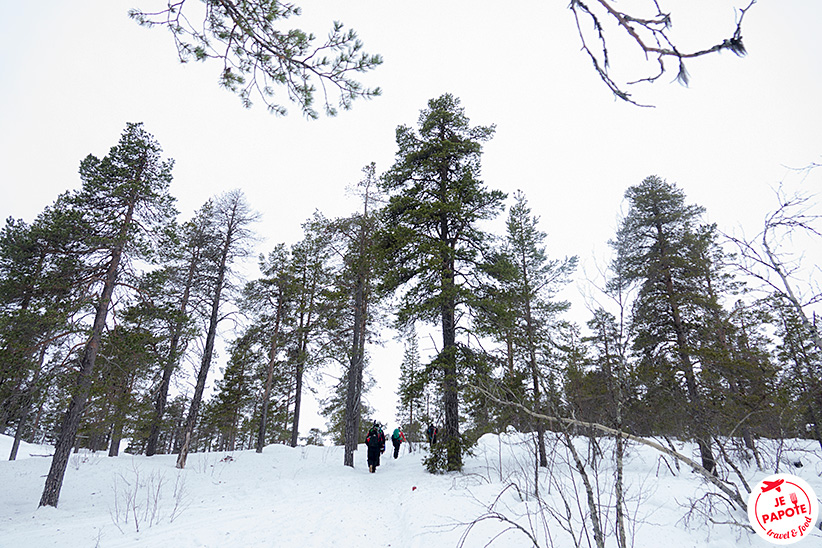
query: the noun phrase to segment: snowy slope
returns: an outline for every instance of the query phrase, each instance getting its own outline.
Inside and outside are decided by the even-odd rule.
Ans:
[[[397,461],[386,453],[376,474],[367,473],[364,446],[356,453],[356,468],[343,467],[342,447],[303,447],[267,446],[262,454],[250,452],[191,454],[186,471],[175,470],[175,456],[146,457],[125,455],[116,458],[82,453],[71,457],[58,508],[36,508],[51,459],[41,457],[49,448],[24,445],[16,462],[0,461],[0,547],[94,547],[171,546],[175,548],[272,546],[277,547],[366,547],[425,548],[457,546],[463,538],[465,547],[481,547],[496,537],[493,547],[534,546],[526,535],[504,520],[514,521],[538,540],[540,546],[573,547],[572,535],[582,547],[590,545],[578,525],[585,502],[574,494],[581,487],[579,477],[569,473],[564,448],[552,444],[551,465],[541,476],[542,512],[533,496],[533,449],[528,435],[512,434],[484,436],[462,473],[434,476],[423,471],[420,451],[409,454],[405,443]],[[632,447],[626,467],[630,511],[634,522],[629,535],[637,548],[769,546],[766,542],[736,527],[725,525],[708,526],[706,516],[686,518],[689,500],[696,500],[706,491],[697,479],[644,447]],[[802,460],[806,466],[793,470],[822,494],[822,457],[807,443],[807,452],[785,452],[786,460]],[[592,475],[603,491],[602,504],[609,504],[611,472],[604,467]],[[609,546],[616,546],[610,513],[604,511]],[[818,531],[798,546],[822,546],[822,534]],[[0,455],[6,456],[12,440],[0,435]],[[772,472],[753,472],[748,481],[756,481]],[[716,514],[715,522],[742,517]],[[580,439],[578,449],[584,454],[589,445]],[[571,520],[563,518],[567,501]],[[478,517],[488,518],[468,527]]]

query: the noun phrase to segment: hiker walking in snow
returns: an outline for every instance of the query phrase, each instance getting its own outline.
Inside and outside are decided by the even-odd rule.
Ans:
[[[391,438],[394,447],[394,451],[393,458],[397,459],[398,457],[400,446],[403,441],[407,441],[403,433],[398,426],[394,431]]]
[[[378,422],[375,420],[366,438],[367,452],[367,460],[370,474],[375,472],[380,463],[380,455],[385,451],[385,436]]]
[[[433,424],[429,424],[428,429],[426,430],[428,441],[430,446],[434,446],[436,442],[436,438],[438,431],[436,427]]]

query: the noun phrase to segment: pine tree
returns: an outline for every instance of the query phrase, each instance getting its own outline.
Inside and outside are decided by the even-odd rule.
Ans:
[[[298,104],[305,116],[316,119],[315,92],[322,89],[322,108],[329,117],[335,115],[339,108],[350,109],[354,99],[360,97],[370,98],[381,94],[379,88],[369,89],[352,78],[352,74],[368,72],[383,63],[381,56],[368,54],[362,51],[363,44],[353,30],[344,30],[343,24],[335,21],[324,44],[315,45],[315,36],[300,29],[282,30],[283,22],[290,17],[300,15],[301,10],[297,5],[276,0],[205,0],[203,13],[198,23],[197,13],[186,6],[184,1],[168,5],[167,9],[151,13],[133,9],[128,14],[140,24],[148,27],[165,26],[171,31],[181,61],[192,59],[202,61],[213,58],[221,59],[223,68],[219,81],[221,86],[238,94],[244,106],[250,106],[252,94],[258,94],[272,113],[285,114],[287,109],[274,98],[278,86],[285,86],[287,97]],[[336,104],[331,96],[337,94]]]
[[[39,506],[56,506],[70,453],[91,386],[97,354],[105,327],[113,293],[122,269],[130,260],[147,256],[151,248],[151,237],[162,229],[176,213],[173,207],[173,199],[168,193],[173,162],[161,160],[161,147],[143,128],[141,124],[128,124],[119,141],[102,160],[90,155],[81,163],[80,170],[83,187],[66,202],[82,215],[81,222],[86,229],[88,257],[101,277],[102,282],[89,338],[83,350],[76,387],[67,410]]]
[[[704,209],[698,206],[686,204],[684,192],[656,176],[650,176],[626,192],[629,209],[618,230],[616,240],[610,242],[617,254],[616,259],[626,282],[639,284],[638,295],[633,307],[632,320],[634,347],[647,374],[645,381],[649,383],[649,396],[659,396],[658,406],[649,411],[661,417],[664,409],[677,410],[671,418],[685,423],[687,429],[695,438],[699,447],[703,467],[710,472],[715,473],[716,464],[711,447],[711,429],[705,397],[695,365],[695,349],[698,342],[698,334],[695,328],[703,322],[706,316],[705,304],[707,296],[704,284],[707,266],[699,260],[698,240],[699,222]],[[681,409],[684,402],[690,414],[683,415]],[[684,388],[678,382],[679,374],[685,379]]]
[[[426,412],[426,399],[431,397],[428,380],[421,362],[417,332],[412,326],[405,334],[403,359],[400,365],[400,371],[397,412],[396,417],[399,423],[403,425],[406,438],[410,441],[422,441],[422,435],[431,419],[430,414]]]
[[[324,311],[328,306],[327,299],[332,280],[332,276],[328,262],[329,249],[326,233],[327,220],[316,212],[314,217],[302,225],[306,236],[292,247],[292,278],[294,282],[294,306],[292,318],[292,346],[289,353],[289,361],[293,369],[294,391],[294,403],[291,428],[291,446],[296,448],[299,438],[299,425],[306,370],[318,363],[321,357],[313,353],[313,347],[321,334],[320,330],[325,320]]]
[[[253,382],[252,375],[256,365],[263,362],[264,357],[256,351],[254,340],[255,333],[251,330],[242,335],[231,344],[228,363],[224,369],[222,378],[216,381],[216,393],[213,399],[213,414],[222,442],[219,446],[220,450],[234,451],[241,426],[241,422],[248,419],[253,403]]]
[[[195,214],[193,218],[165,240],[163,258],[165,265],[162,269],[147,274],[145,278],[155,307],[162,312],[168,339],[167,354],[161,359],[162,369],[154,403],[154,411],[146,446],[146,456],[152,456],[156,453],[172,377],[178,368],[188,343],[195,335],[193,302],[202,297],[200,288],[207,287],[205,260],[218,235],[214,226],[213,202],[209,200]]]
[[[817,347],[815,338],[817,334],[808,329],[804,318],[798,313],[795,306],[781,295],[775,295],[771,301],[775,312],[776,333],[782,339],[777,346],[777,356],[784,372],[784,388],[787,392],[793,411],[793,421],[792,428],[794,435],[803,437],[807,436],[816,439],[822,449],[822,354]]]
[[[250,207],[241,191],[233,190],[222,195],[215,201],[213,226],[217,228],[219,236],[214,247],[204,258],[209,264],[209,297],[210,302],[206,337],[194,392],[189,409],[185,427],[185,436],[177,461],[177,468],[184,469],[189,449],[189,442],[197,422],[199,409],[213,356],[218,324],[221,319],[220,310],[224,300],[224,293],[230,282],[230,267],[234,261],[248,255],[248,244],[254,238],[249,226],[260,217]]]
[[[267,430],[269,426],[269,411],[275,374],[280,352],[285,348],[285,323],[291,311],[293,296],[293,280],[290,268],[290,253],[284,244],[279,244],[266,256],[259,256],[259,267],[263,277],[248,283],[244,289],[241,309],[250,317],[255,328],[259,333],[259,337],[264,340],[267,348],[264,386],[260,404],[260,417],[256,443],[256,452],[261,453],[265,443]]]
[[[481,250],[487,247],[490,236],[479,227],[480,223],[498,216],[505,196],[502,192],[487,190],[479,178],[482,143],[490,139],[494,132],[494,127],[471,127],[458,98],[447,94],[430,101],[419,117],[418,132],[403,125],[395,133],[398,147],[395,165],[382,177],[381,186],[391,196],[383,214],[382,252],[387,264],[384,285],[388,290],[405,287],[397,320],[405,326],[416,320],[440,323],[442,331],[442,346],[436,362],[443,374],[442,386],[445,424],[442,433],[442,442],[447,448],[447,470],[461,469],[463,444],[460,438],[457,331],[460,312],[473,298],[469,280],[476,274]]]
[[[62,207],[59,199],[55,206],[48,208],[30,225],[20,220],[8,219],[0,234],[0,428],[17,419],[15,438],[9,458],[14,460],[26,428],[29,415],[34,403],[51,380],[49,372],[44,370],[47,353],[54,346],[65,342],[75,329],[71,316],[82,308],[85,293],[83,279],[84,270],[75,248],[81,236],[78,232],[77,212]]]
[[[117,456],[122,439],[133,423],[132,413],[138,409],[138,399],[141,388],[147,384],[147,380],[152,367],[160,357],[160,337],[150,330],[150,311],[137,305],[128,309],[120,316],[120,322],[103,339],[98,357],[99,367],[99,379],[95,381],[92,390],[92,401],[89,402],[87,414],[93,413],[95,406],[101,411],[101,425],[104,435],[109,437],[109,456]]]
[[[376,206],[381,200],[376,182],[376,165],[372,163],[363,168],[363,176],[356,189],[362,204],[362,211],[351,216],[334,220],[328,226],[328,236],[331,240],[331,247],[339,260],[339,266],[335,277],[336,295],[340,309],[335,315],[338,321],[334,322],[339,333],[338,340],[348,340],[347,344],[340,343],[339,353],[347,357],[343,365],[346,386],[345,393],[345,434],[344,465],[354,467],[354,455],[361,436],[361,419],[368,416],[361,408],[364,391],[363,378],[366,360],[366,342],[369,336],[369,327],[374,321],[374,310],[379,298],[375,291],[375,260],[374,237],[378,223]]]
[[[612,313],[600,308],[594,311],[593,318],[586,323],[592,335],[581,338],[588,351],[586,358],[579,368],[569,369],[565,389],[568,401],[574,410],[574,414],[582,420],[599,423],[608,426],[616,427],[618,413],[616,408],[619,404],[618,393],[620,387],[617,377],[617,372],[621,362],[619,351],[620,340],[616,319]]]
[[[533,410],[542,414],[541,377],[547,362],[551,328],[556,316],[571,305],[567,302],[556,301],[551,299],[576,268],[577,258],[572,257],[561,260],[548,260],[544,245],[546,234],[537,228],[539,218],[532,215],[526,198],[522,192],[517,192],[507,220],[507,235],[504,251],[505,256],[512,266],[513,277],[508,284],[508,291],[512,294],[508,302],[514,306],[509,312],[514,316],[513,331],[515,344],[521,348],[531,377]],[[543,467],[547,466],[544,437],[545,427],[541,421],[537,421],[539,465]]]

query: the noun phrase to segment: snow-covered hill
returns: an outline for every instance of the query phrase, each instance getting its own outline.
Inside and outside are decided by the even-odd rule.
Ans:
[[[550,468],[541,472],[540,503],[534,497],[533,445],[529,434],[484,435],[462,472],[437,476],[426,472],[421,463],[425,450],[408,453],[406,443],[397,461],[387,451],[376,474],[368,474],[364,446],[356,453],[356,468],[343,467],[342,447],[303,447],[267,446],[262,454],[250,452],[191,454],[185,471],[175,469],[175,456],[119,456],[83,453],[72,455],[58,508],[36,508],[50,463],[48,447],[23,445],[16,462],[0,461],[0,546],[5,548],[170,546],[175,548],[224,547],[380,547],[405,548],[468,547],[504,547],[534,546],[526,531],[543,547],[590,546],[593,542],[579,526],[588,515],[579,476],[570,472],[564,447],[551,443]],[[745,520],[741,514],[705,515],[706,506],[689,513],[690,502],[701,498],[707,489],[694,475],[646,448],[633,446],[626,463],[628,509],[631,515],[629,540],[635,548],[769,546],[766,542],[734,525],[708,525],[709,521]],[[804,466],[790,469],[822,493],[822,454],[810,444],[794,442],[792,451],[782,453],[782,462],[801,462]],[[588,470],[600,488],[608,546],[615,546],[612,504],[612,472],[607,457],[598,470]],[[799,546],[822,546],[822,534],[818,529]],[[749,470],[748,481],[753,483],[773,472]],[[0,435],[0,455],[7,457],[11,439]],[[587,440],[579,439],[577,448],[584,455],[590,450]],[[599,444],[606,457],[611,450],[606,439]]]

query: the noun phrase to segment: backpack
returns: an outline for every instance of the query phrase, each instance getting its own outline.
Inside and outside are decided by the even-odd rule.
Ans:
[[[401,438],[401,434],[399,428],[395,429],[392,435],[392,440],[397,440]]]
[[[369,433],[366,439],[366,445],[371,448],[379,448],[381,443],[380,440],[380,431],[376,428],[372,428]]]

